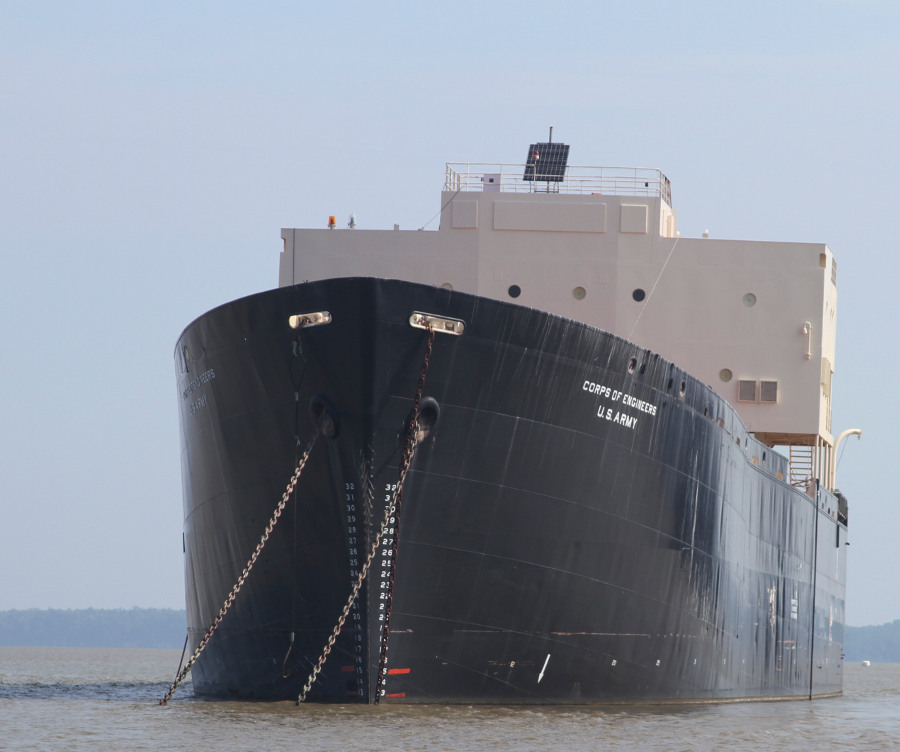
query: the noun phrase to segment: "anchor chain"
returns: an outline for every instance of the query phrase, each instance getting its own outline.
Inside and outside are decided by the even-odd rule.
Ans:
[[[419,379],[400,469],[400,476],[394,496],[391,513],[395,515],[395,534],[392,540],[391,555],[389,559],[389,577],[387,597],[385,608],[385,616],[374,703],[378,704],[384,688],[393,593],[398,546],[400,515],[402,504],[402,485],[411,464],[418,441],[418,427],[419,407],[431,356],[434,338],[434,328],[428,323],[428,340],[422,368]]]
[[[286,489],[253,553],[215,619],[187,663],[177,675],[166,694],[158,703],[162,706],[166,705],[203,651],[225,615],[229,610],[279,519],[298,481],[308,459],[310,453],[319,435],[318,429],[316,429],[289,482]]]
[[[411,464],[416,444],[416,434],[419,405],[433,347],[434,329],[429,324],[426,351],[415,397],[413,412],[400,465],[399,479],[391,501],[387,504],[382,522],[364,565],[360,571],[349,598],[329,639],[323,652],[312,671],[296,702],[298,706],[303,703],[329,655],[364,582],[392,516],[399,507],[402,487]],[[375,702],[377,703],[383,680],[383,672],[386,656],[386,643],[387,631],[385,631],[379,664],[379,671]],[[393,559],[396,555],[396,534],[394,538],[391,572],[391,588],[393,584]],[[390,618],[388,609],[386,619]],[[386,620],[385,630],[389,627]]]

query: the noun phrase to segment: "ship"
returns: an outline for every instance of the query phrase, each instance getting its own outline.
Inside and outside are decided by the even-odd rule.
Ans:
[[[183,478],[186,602],[193,688],[197,696],[343,703],[587,704],[715,702],[817,698],[842,693],[848,504],[836,486],[835,449],[850,432],[831,433],[831,388],[835,357],[837,266],[827,244],[681,237],[669,179],[658,169],[573,166],[553,135],[530,146],[524,164],[446,164],[437,230],[362,230],[354,226],[283,230],[278,287],[216,307],[186,327],[175,347]]]

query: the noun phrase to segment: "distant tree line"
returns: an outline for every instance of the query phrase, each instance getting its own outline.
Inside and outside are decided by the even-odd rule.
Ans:
[[[182,648],[186,632],[186,615],[184,610],[131,608],[133,609],[25,610],[0,611],[0,646],[89,647],[118,648]],[[846,627],[845,659],[850,662],[869,660],[873,662],[900,662],[900,620],[878,626]]]
[[[845,660],[851,662],[867,660],[874,662],[900,662],[900,620],[875,626],[845,627]]]
[[[186,632],[186,615],[184,610],[144,608],[126,609],[81,609],[73,610],[51,609],[36,609],[0,611],[0,646],[87,647],[120,648],[182,648]]]

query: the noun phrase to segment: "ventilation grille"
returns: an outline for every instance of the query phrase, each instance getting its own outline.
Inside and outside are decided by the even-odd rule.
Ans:
[[[778,383],[777,381],[760,381],[760,402],[765,403],[777,403]]]
[[[756,402],[756,392],[757,382],[754,380],[739,380],[739,391],[738,400],[741,402]]]

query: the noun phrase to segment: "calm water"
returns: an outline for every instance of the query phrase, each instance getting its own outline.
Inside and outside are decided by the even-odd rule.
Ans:
[[[219,751],[296,749],[311,750],[552,750],[729,750],[865,750],[900,749],[900,664],[848,665],[845,672],[845,695],[841,698],[813,701],[696,706],[680,709],[543,708],[529,707],[500,708],[439,706],[411,707],[295,706],[289,703],[266,704],[193,701],[189,683],[166,709],[156,705],[177,665],[181,651],[32,648],[0,648],[0,750],[215,750]]]

